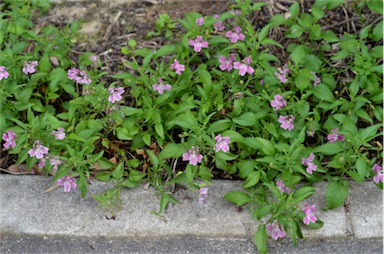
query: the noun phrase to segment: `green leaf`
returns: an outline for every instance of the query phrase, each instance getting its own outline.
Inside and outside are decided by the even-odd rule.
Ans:
[[[358,173],[360,177],[364,178],[369,176],[371,172],[371,170],[368,165],[365,158],[359,157],[356,162],[356,168]]]
[[[190,111],[187,111],[183,114],[179,115],[176,119],[172,120],[167,123],[168,127],[169,128],[170,128],[174,125],[177,125],[183,128],[190,129],[194,129],[198,128],[198,123],[196,118],[194,114]]]
[[[162,47],[158,49],[154,55],[155,60],[156,58],[172,54],[175,52],[176,52],[176,47],[174,45],[170,44],[168,45],[162,46]]]
[[[112,173],[112,177],[117,180],[120,180],[122,178],[124,169],[124,163],[120,163]]]
[[[375,27],[373,30],[372,34],[371,36],[373,41],[378,41],[383,39],[383,20],[381,20]]]
[[[315,148],[314,149],[313,151],[317,153],[322,153],[326,155],[333,155],[343,151],[344,149],[341,144],[340,142],[336,142],[332,143],[327,143],[322,145]]]
[[[83,198],[85,198],[87,193],[87,189],[88,185],[86,180],[83,174],[80,174],[78,179],[77,181],[77,185],[81,192],[82,199]]]
[[[366,128],[362,129],[359,130],[359,135],[362,141],[364,142],[368,142],[372,139],[377,136],[376,134],[378,130],[382,125],[380,124],[375,124],[377,125],[370,126]]]
[[[197,73],[200,79],[200,81],[203,85],[203,86],[207,93],[209,93],[212,89],[212,78],[209,72],[205,70],[198,70],[198,73]]]
[[[259,137],[254,138],[260,143],[261,150],[267,155],[273,155],[275,154],[275,150],[273,144],[269,140]]]
[[[158,123],[154,123],[156,124],[154,125],[156,133],[161,137],[159,138],[165,139],[163,126],[159,121]]]
[[[298,66],[302,62],[304,58],[308,53],[308,49],[307,47],[302,45],[299,45],[295,47],[290,55],[291,60]]]
[[[289,11],[291,15],[291,17],[295,19],[295,17],[296,19],[300,11],[300,7],[299,2],[295,1],[297,2],[295,2],[289,7]]]
[[[228,129],[231,125],[231,121],[228,119],[222,119],[224,120],[219,120],[212,123],[210,125],[208,128],[208,132],[212,132],[216,133],[224,131]]]
[[[383,1],[381,0],[370,0],[366,2],[368,3],[367,4],[369,8],[371,11],[379,13],[381,15],[383,15]]]
[[[327,42],[338,42],[339,40],[339,39],[332,30],[325,30],[327,31],[323,31],[322,35],[323,39]]]
[[[254,238],[255,243],[260,254],[264,254],[267,253],[268,249],[267,248],[267,241],[268,237],[266,231],[265,226],[259,226],[258,231],[255,233]]]
[[[334,209],[343,205],[345,201],[348,196],[349,185],[347,181],[330,181],[326,189],[326,208],[329,209]]]
[[[286,37],[289,38],[298,38],[303,34],[303,30],[301,26],[297,25],[292,25],[285,34]]]
[[[276,198],[280,199],[282,196],[281,192],[279,190],[276,186],[275,184],[271,184],[271,183],[264,182],[263,185],[267,186],[268,188],[273,194]]]
[[[238,142],[242,142],[244,138],[243,137],[241,134],[233,130],[227,130],[229,131],[224,131],[222,134],[223,138],[225,136],[231,137],[230,138],[231,143]]]
[[[296,202],[294,203],[298,203],[305,199],[309,197],[314,193],[315,189],[312,187],[311,187],[305,186],[307,187],[303,187],[297,190],[293,193],[293,200]]]
[[[158,169],[159,165],[159,160],[158,158],[151,150],[147,149],[146,152],[147,153],[152,164],[154,168],[154,169]]]
[[[163,150],[159,153],[158,158],[159,160],[163,160],[167,158],[177,158],[181,157],[184,152],[184,148],[180,145],[172,143],[166,145]]]
[[[359,38],[362,40],[368,37],[370,31],[372,27],[371,25],[369,25],[365,26],[362,30],[361,28],[359,35]]]
[[[232,119],[235,123],[241,126],[252,126],[256,124],[258,119],[256,115],[257,114],[255,114],[251,112],[247,112],[237,117]]]
[[[111,177],[111,173],[109,172],[99,172],[101,173],[97,173],[96,178],[98,180],[104,182],[109,182]]]
[[[319,84],[313,89],[314,93],[313,94],[318,98],[325,101],[330,102],[334,102],[335,100],[335,98],[332,92],[329,88],[329,87],[323,84]]]
[[[308,228],[313,229],[319,229],[323,227],[324,223],[324,222],[318,219],[315,223],[311,223],[308,225],[307,226]]]
[[[247,177],[247,178],[243,184],[242,187],[246,189],[251,187],[255,185],[259,182],[260,176],[260,171],[252,171]]]
[[[238,206],[241,206],[246,204],[250,202],[251,200],[250,196],[246,193],[241,191],[233,191],[229,192],[224,195],[224,199]]]

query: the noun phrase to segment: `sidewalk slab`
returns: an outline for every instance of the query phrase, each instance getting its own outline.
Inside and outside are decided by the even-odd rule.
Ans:
[[[146,190],[141,186],[134,189],[123,189],[121,195],[123,202],[122,210],[118,212],[115,220],[107,220],[95,200],[90,197],[107,188],[109,184],[97,181],[93,181],[89,188],[89,196],[83,200],[78,190],[64,193],[62,187],[47,193],[43,192],[52,185],[52,177],[0,175],[0,235],[21,235],[79,237],[112,237],[136,240],[141,239],[152,240],[170,237],[174,238],[187,236],[204,238],[223,239],[252,239],[259,223],[251,219],[247,209],[240,211],[222,198],[228,191],[241,190],[242,181],[231,181],[215,180],[209,188],[209,195],[204,206],[198,203],[198,192],[186,189],[177,191],[174,196],[179,199],[180,204],[168,207],[163,217],[150,214],[159,209],[159,198],[153,187]],[[322,210],[325,206],[324,196],[326,183],[320,183],[315,186],[316,192],[306,203],[318,205],[317,217],[325,222],[323,229],[313,230],[303,227],[303,237],[314,239],[356,237],[383,238],[382,232],[378,229],[382,227],[382,193],[371,181],[361,185],[356,185],[351,191],[351,195],[348,215],[343,207],[333,210],[327,211]],[[353,232],[348,232],[347,221],[352,223]]]

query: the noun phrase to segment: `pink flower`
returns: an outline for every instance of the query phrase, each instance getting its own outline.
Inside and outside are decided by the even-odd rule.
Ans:
[[[200,17],[202,18],[197,18],[195,21],[195,22],[198,26],[202,26],[204,23],[204,17]]]
[[[281,179],[279,179],[276,183],[277,188],[278,188],[281,193],[285,193],[284,192],[289,194],[290,192],[291,194],[291,190],[287,187],[285,185]]]
[[[230,137],[222,137],[221,134],[220,134],[215,137],[216,144],[215,147],[215,151],[218,152],[219,152],[221,149],[224,153],[229,151],[229,148],[228,144],[230,143]]]
[[[170,66],[172,70],[176,70],[176,74],[180,75],[182,74],[181,72],[185,70],[185,66],[179,63],[178,60],[175,59],[173,64],[170,65],[172,66]]]
[[[279,238],[283,238],[286,234],[286,233],[283,226],[276,220],[271,224],[267,224],[266,227],[266,228],[271,234],[273,239],[276,240]]]
[[[61,140],[65,139],[66,136],[64,128],[60,127],[57,131],[52,131],[51,133],[55,138],[57,140]]]
[[[235,62],[233,66],[234,66],[234,69],[238,69],[239,70],[239,74],[240,76],[244,76],[246,73],[251,74],[255,73],[254,72],[254,69],[250,66],[249,66],[252,62],[250,55],[242,60],[242,63],[238,62]]]
[[[313,161],[315,157],[316,156],[312,153],[311,153],[308,158],[302,158],[302,164],[307,166],[306,171],[308,174],[312,174],[312,171],[314,171],[318,168],[317,167],[313,162]]]
[[[233,64],[236,60],[235,56],[232,52],[228,57],[228,61],[225,56],[220,56],[219,58],[219,62],[222,64],[219,67],[222,71],[227,70],[228,72],[233,69]]]
[[[377,174],[373,177],[373,181],[377,184],[379,184],[380,181],[384,183],[384,167],[379,165],[380,164],[375,163],[372,168],[372,170]]]
[[[49,159],[50,165],[54,166],[53,167],[52,170],[53,170],[52,174],[54,174],[58,169],[58,165],[62,164],[64,161],[58,158],[60,157],[57,156],[53,156],[53,157]]]
[[[311,206],[307,205],[306,204],[302,211],[304,212],[305,216],[303,220],[304,224],[309,225],[311,222],[314,223],[317,221],[316,215],[315,217],[314,213],[316,210],[316,206],[314,205]]]
[[[195,40],[191,39],[189,41],[189,45],[193,47],[194,47],[194,51],[196,52],[200,52],[202,48],[208,48],[208,42],[203,40],[202,36],[197,36]]]
[[[263,86],[265,81],[263,80],[265,79],[260,79],[260,82],[259,82],[261,86]]]
[[[238,40],[243,41],[244,41],[245,37],[244,34],[240,33],[242,32],[242,29],[238,26],[237,26],[233,29],[236,31],[227,31],[226,33],[226,37],[229,38],[232,43],[236,43]]]
[[[277,68],[278,70],[279,71],[274,73],[276,77],[281,83],[285,83],[288,82],[287,76],[290,71],[291,73],[291,71],[288,67],[287,69],[287,64],[286,64],[282,67],[284,68]]]
[[[331,143],[335,142],[339,140],[340,141],[344,141],[344,136],[341,134],[337,134],[338,130],[339,132],[338,128],[334,128],[331,130],[331,134],[328,134],[327,138],[330,143]]]
[[[321,79],[320,78],[316,76],[316,73],[312,71],[313,72],[311,72],[315,79],[313,82],[315,82],[313,84],[315,88],[321,81]]]
[[[37,67],[38,63],[37,61],[25,61],[24,63],[23,70],[22,68],[23,73],[28,74],[32,74],[36,72],[35,67]]]
[[[39,140],[38,140],[34,142],[33,148],[29,150],[28,155],[29,153],[30,157],[36,156],[37,159],[41,159],[44,158],[44,155],[49,153],[48,152],[49,148],[46,147],[41,144]]]
[[[91,55],[89,58],[89,60],[93,61],[92,62],[92,66],[93,68],[97,68],[98,66],[98,64],[99,56],[95,55]]]
[[[46,161],[46,160],[47,159],[44,158],[40,159],[40,160],[38,164],[38,168],[42,168],[45,167]]]
[[[74,189],[78,188],[77,187],[76,180],[75,178],[68,177],[70,176],[65,176],[65,177],[58,179],[57,182],[60,185],[64,186],[64,192],[70,192],[71,188]]]
[[[120,87],[116,88],[109,88],[108,90],[110,94],[109,98],[108,96],[108,101],[110,101],[111,103],[115,103],[113,102],[118,101],[124,99],[122,98],[122,94],[125,92],[124,88]]]
[[[4,77],[5,79],[8,78],[9,74],[6,70],[5,66],[0,66],[0,79],[1,81]]]
[[[277,110],[278,110],[283,107],[286,107],[286,102],[283,97],[279,94],[278,94],[274,96],[274,101],[273,99],[270,103],[272,107],[274,107],[275,112]]]
[[[278,122],[281,123],[280,127],[282,128],[290,131],[294,129],[294,118],[295,120],[294,116],[290,115],[286,116],[280,116],[279,115]]]
[[[14,139],[17,137],[16,133],[10,130],[3,133],[2,138],[5,142],[3,145],[4,149],[7,149],[11,147],[14,148],[16,147],[16,143]]]
[[[197,163],[201,163],[203,157],[200,153],[199,155],[199,148],[193,146],[192,148],[185,153],[184,153],[182,157],[183,161],[189,161],[189,164],[193,165],[197,165]]]
[[[76,82],[80,84],[89,84],[92,82],[91,80],[86,73],[82,70],[76,69],[77,68],[72,68],[68,70],[68,77],[70,80],[74,80]]]
[[[165,90],[171,90],[171,88],[172,88],[170,84],[163,84],[163,82],[164,82],[162,78],[158,78],[158,80],[159,84],[154,84],[152,87],[154,91],[158,91],[160,93],[158,94],[163,94]]]
[[[204,188],[200,188],[199,193],[199,198],[198,200],[199,204],[203,204],[205,199],[208,197],[208,188],[202,187]]]
[[[223,31],[225,28],[225,26],[223,22],[221,21],[217,21],[219,22],[215,22],[213,26],[215,30],[216,29],[219,31]],[[214,19],[218,19],[219,17],[219,15],[215,14],[214,17]]]

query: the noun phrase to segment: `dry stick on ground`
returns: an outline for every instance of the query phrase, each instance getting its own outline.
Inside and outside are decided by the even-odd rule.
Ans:
[[[341,6],[345,15],[345,16],[347,23],[347,32],[349,35],[350,31],[350,25],[349,21],[350,21],[347,11],[344,6],[343,4],[342,6]]]
[[[119,25],[118,21],[121,15],[122,15],[122,11],[119,11],[118,13],[111,24],[109,25],[103,38],[103,41],[107,41],[108,40],[112,33],[112,31],[114,27]]]

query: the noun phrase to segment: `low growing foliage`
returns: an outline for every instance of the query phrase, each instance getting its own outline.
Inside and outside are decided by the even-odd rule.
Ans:
[[[373,24],[367,24],[362,15],[360,21],[364,26],[358,34],[339,34],[319,24],[327,13],[339,7],[344,1],[315,1],[310,10],[303,13],[298,1],[292,4],[285,16],[279,14],[272,16],[268,24],[257,30],[248,17],[266,7],[264,2],[239,1],[227,12],[204,17],[197,13],[191,13],[181,20],[171,20],[168,15],[162,14],[151,37],[165,33],[166,38],[174,38],[177,43],[164,45],[155,51],[138,47],[133,39],[122,50],[128,60],[123,64],[130,69],[113,75],[114,82],[106,84],[101,60],[93,53],[84,53],[75,61],[68,56],[81,23],[76,22],[61,29],[51,26],[35,29],[30,20],[31,9],[35,7],[48,8],[48,1],[4,1],[0,6],[0,130],[2,137],[2,157],[6,154],[18,164],[26,163],[28,170],[43,171],[67,191],[78,188],[85,198],[89,178],[115,183],[116,187],[96,196],[105,212],[114,215],[121,205],[120,188],[132,188],[145,181],[158,190],[160,197],[160,210],[156,214],[163,214],[168,203],[177,203],[171,192],[176,183],[197,190],[199,203],[207,202],[209,186],[216,172],[243,179],[243,190],[230,191],[223,198],[238,206],[248,205],[253,219],[261,221],[254,239],[260,252],[266,252],[268,235],[276,240],[289,235],[294,243],[302,237],[301,228],[303,224],[313,228],[320,228],[323,223],[317,216],[318,207],[303,202],[314,193],[313,183],[327,181],[326,210],[342,206],[347,197],[351,178],[360,184],[369,178],[382,190],[384,179],[382,161],[382,19]],[[382,15],[382,2],[368,1],[353,1],[352,6],[358,10],[365,8]],[[278,29],[284,32],[285,46],[272,38],[271,34]],[[175,24],[181,25],[183,33],[174,33]],[[272,52],[284,52],[280,56]]]

